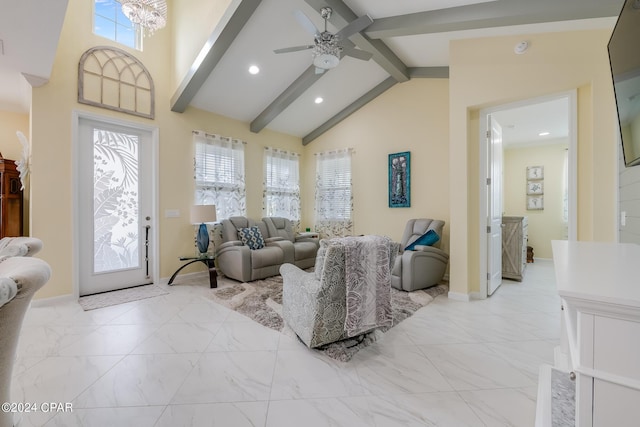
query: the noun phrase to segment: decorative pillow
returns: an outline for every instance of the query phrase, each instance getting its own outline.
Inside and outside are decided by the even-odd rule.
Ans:
[[[426,233],[419,237],[413,242],[406,247],[405,250],[415,250],[415,246],[420,245],[427,246],[431,246],[437,242],[438,242],[440,238],[437,233],[433,230],[428,230]]]
[[[256,225],[251,227],[238,229],[238,233],[240,238],[243,243],[248,246],[251,250],[262,249],[265,245],[264,240],[259,228]]]

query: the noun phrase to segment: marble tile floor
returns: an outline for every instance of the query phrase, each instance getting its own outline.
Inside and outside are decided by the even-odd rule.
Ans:
[[[39,411],[22,414],[20,426],[152,426],[295,427],[490,426],[534,426],[539,364],[553,364],[553,348],[558,344],[560,329],[560,301],[555,289],[552,261],[539,260],[528,266],[523,283],[507,281],[487,300],[460,302],[442,296],[384,335],[377,343],[359,352],[349,363],[341,363],[309,350],[297,340],[264,327],[205,298],[209,290],[206,272],[179,279],[174,287],[161,285],[171,292],[167,295],[86,312],[72,301],[33,305],[28,311],[21,335],[12,386],[12,401],[40,404],[47,402],[72,403],[72,412]]]

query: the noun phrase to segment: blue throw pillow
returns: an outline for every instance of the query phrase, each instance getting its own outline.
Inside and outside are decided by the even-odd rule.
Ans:
[[[440,240],[439,235],[433,230],[429,230],[406,247],[405,250],[415,250],[415,246],[420,245],[427,246],[431,246]]]
[[[254,250],[263,248],[265,246],[263,237],[257,225],[252,227],[238,229],[238,234],[243,244],[249,246],[250,249]]]

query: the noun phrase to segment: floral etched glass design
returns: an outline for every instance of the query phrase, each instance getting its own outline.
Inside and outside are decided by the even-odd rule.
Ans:
[[[139,136],[99,129],[94,129],[93,135],[94,145],[93,151],[94,159],[94,272],[99,273],[140,267],[139,247],[138,198],[138,160]]]

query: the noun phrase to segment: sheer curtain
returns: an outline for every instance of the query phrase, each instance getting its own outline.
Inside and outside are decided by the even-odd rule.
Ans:
[[[353,235],[353,223],[352,218],[353,202],[351,172],[351,149],[340,150],[316,154],[316,177],[315,200],[315,230],[323,237],[331,237]]]
[[[233,216],[246,216],[246,198],[244,164],[244,141],[205,133],[200,131],[193,131],[193,137],[195,153],[194,164],[195,194],[195,204],[215,204],[217,212],[218,220],[224,219]]]
[[[290,219],[296,231],[299,229],[301,205],[300,201],[299,154],[285,151],[266,146],[264,156],[263,209],[263,216],[284,217]]]

